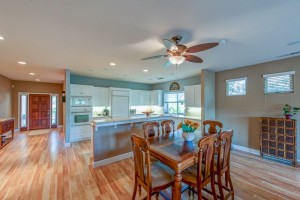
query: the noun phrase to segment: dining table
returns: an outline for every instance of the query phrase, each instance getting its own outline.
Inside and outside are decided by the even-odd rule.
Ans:
[[[161,135],[156,137],[152,137],[148,139],[150,146],[150,155],[158,160],[173,170],[174,170],[174,185],[172,189],[172,199],[177,200],[181,199],[182,171],[193,165],[197,163],[198,147],[198,141],[205,136],[199,131],[195,131],[195,137],[193,141],[185,141],[182,136],[182,131],[179,130]]]

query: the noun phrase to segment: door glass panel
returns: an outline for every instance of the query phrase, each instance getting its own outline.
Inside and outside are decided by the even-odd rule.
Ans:
[[[57,96],[51,96],[51,112],[52,110],[51,117],[51,125],[57,125]]]
[[[26,127],[27,127],[27,117],[28,119],[27,113],[28,97],[27,95],[21,95],[21,99],[19,100],[21,100],[20,105],[21,103],[21,128]]]

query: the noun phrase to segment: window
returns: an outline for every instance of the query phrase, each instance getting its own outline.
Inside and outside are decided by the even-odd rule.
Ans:
[[[51,96],[51,127],[56,127],[57,125],[57,112],[58,96],[53,96],[55,95]]]
[[[273,74],[269,74],[263,75],[264,81],[264,90],[265,94],[280,93],[290,93],[294,91],[294,77],[295,71],[291,71],[289,72],[277,73]]]
[[[28,118],[27,113],[28,107],[27,109],[28,105],[28,96],[27,94],[25,95],[20,95],[20,130],[27,130],[27,124]]]
[[[166,113],[173,114],[184,114],[184,92],[180,91],[181,92],[173,92],[165,93],[164,98],[164,110]]]
[[[226,80],[226,95],[229,96],[235,96],[246,95],[246,84],[247,78],[245,77],[243,78],[242,78]]]

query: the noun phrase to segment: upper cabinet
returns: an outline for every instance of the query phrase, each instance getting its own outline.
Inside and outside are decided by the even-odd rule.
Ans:
[[[162,106],[162,91],[158,90],[153,91],[137,90],[131,90],[130,93],[130,105],[133,106],[144,106],[155,105]]]
[[[186,86],[184,87],[185,101],[185,107],[201,107],[201,85],[195,85],[193,86]]]
[[[92,86],[86,85],[71,84],[70,87],[70,95],[73,96],[92,96],[92,92],[93,88]]]
[[[109,105],[109,90],[108,88],[98,87],[93,87],[93,93],[92,98],[93,96],[92,100],[94,108],[95,107],[108,107]]]
[[[150,104],[153,105],[159,106],[163,106],[162,103],[162,91],[160,90],[157,90],[149,92],[151,93],[150,97],[151,95],[151,100]]]

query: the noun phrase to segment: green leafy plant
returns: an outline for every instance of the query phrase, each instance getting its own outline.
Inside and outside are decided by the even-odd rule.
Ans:
[[[300,109],[299,107],[294,107],[288,104],[285,104],[283,108],[284,115],[295,115]]]

